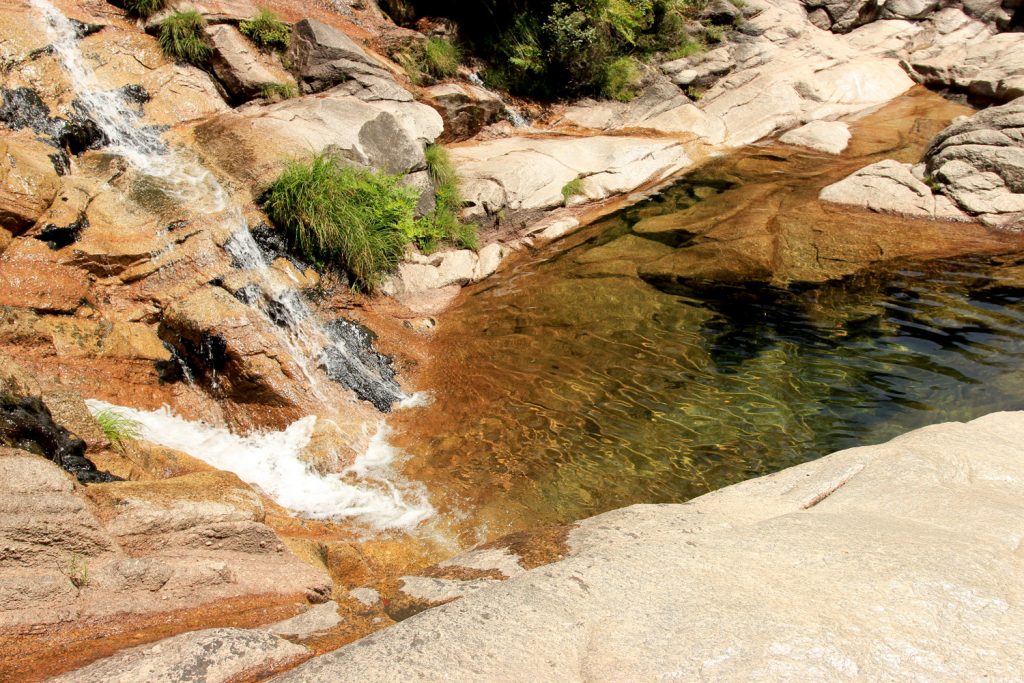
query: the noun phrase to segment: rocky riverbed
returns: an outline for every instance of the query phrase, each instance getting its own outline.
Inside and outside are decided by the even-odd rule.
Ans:
[[[470,298],[507,283],[500,274],[568,253],[586,225],[666,190],[686,172],[735,168],[675,214],[643,216],[627,237],[583,257],[579,309],[618,316],[623,277],[660,300],[655,308],[634,307],[623,328],[664,312],[671,292],[729,286],[799,291],[937,258],[1001,256],[997,272],[964,286],[1016,297],[1024,210],[1024,10],[1016,0],[945,3],[768,0],[710,1],[700,18],[721,37],[696,54],[653,62],[632,101],[514,102],[482,87],[470,69],[436,83],[414,83],[394,56],[425,35],[396,25],[371,1],[322,3],[271,0],[293,37],[285,52],[259,50],[241,28],[261,8],[245,0],[176,1],[146,20],[103,0],[13,0],[0,9],[0,549],[0,677],[31,681],[77,669],[64,680],[261,680],[312,659],[282,680],[390,679],[573,680],[769,677],[1012,677],[1017,655],[1016,565],[1019,412],[928,428],[881,446],[846,451],[678,505],[631,507],[577,522],[579,515],[501,517],[529,504],[504,475],[528,470],[500,447],[483,454],[422,450],[406,462],[388,439],[409,447],[442,419],[415,426],[429,392],[445,404],[426,408],[473,428],[481,402],[459,398],[481,386],[458,382],[443,356]],[[291,161],[328,151],[354,165],[399,175],[418,192],[420,213],[436,200],[425,149],[439,140],[448,146],[464,199],[462,217],[479,225],[479,249],[409,250],[376,295],[355,292],[337,275],[290,255],[260,207],[267,186]],[[202,68],[168,59],[158,45],[159,22],[178,9],[199,12],[211,56]],[[122,442],[102,421],[110,404],[139,415],[146,430]],[[483,455],[490,472],[477,480],[460,463]],[[448,424],[438,438],[451,446],[460,430]],[[336,648],[391,625],[355,646]],[[539,304],[556,310],[560,293]]]

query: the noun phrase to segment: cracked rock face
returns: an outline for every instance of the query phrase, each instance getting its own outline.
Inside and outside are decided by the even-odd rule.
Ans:
[[[1010,230],[1024,230],[1024,96],[1004,105],[990,108],[955,122],[934,139],[925,154],[924,162],[928,172],[941,186],[942,192],[963,210],[989,225]]]

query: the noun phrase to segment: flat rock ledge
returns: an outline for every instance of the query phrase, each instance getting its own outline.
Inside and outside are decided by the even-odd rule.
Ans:
[[[847,450],[768,476],[725,488],[681,505],[638,505],[587,519],[569,532],[565,559],[482,585],[460,600],[429,610],[349,646],[314,659],[275,679],[278,683],[419,680],[554,681],[665,680],[1012,680],[1024,666],[1024,574],[1020,549],[1024,531],[1024,413],[995,413],[968,423],[948,423],[921,429],[880,445]]]

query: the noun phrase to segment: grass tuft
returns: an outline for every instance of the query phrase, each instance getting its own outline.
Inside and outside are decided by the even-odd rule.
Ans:
[[[166,0],[124,0],[123,7],[130,15],[147,18],[164,8]]]
[[[414,233],[413,214],[418,198],[416,190],[400,184],[400,177],[347,166],[333,156],[319,154],[307,163],[290,163],[266,193],[264,207],[272,221],[283,230],[292,249],[302,257],[322,267],[332,266],[349,273],[354,287],[371,291],[383,275],[397,265],[409,236]]]
[[[584,194],[583,181],[581,178],[577,177],[564,185],[560,191],[566,204],[574,196],[580,195]]]
[[[141,437],[142,427],[138,421],[114,409],[106,409],[101,411],[94,416],[108,441],[117,449],[123,450],[128,443],[136,441]]]
[[[261,9],[257,15],[251,19],[240,23],[239,28],[240,32],[247,37],[260,48],[266,50],[277,50],[282,51],[288,48],[291,35],[291,27],[286,23],[280,20],[276,14],[267,9]]]
[[[460,48],[445,38],[432,37],[423,42],[413,45],[410,50],[397,55],[396,59],[406,72],[412,82],[418,85],[428,80],[450,78],[456,76],[462,55]]]
[[[447,150],[442,145],[432,144],[425,149],[427,167],[435,188],[435,207],[431,213],[416,222],[412,238],[424,253],[429,253],[437,249],[442,242],[450,242],[461,248],[478,249],[479,243],[476,226],[470,223],[463,223],[459,217],[463,204],[463,200],[460,193],[458,177]]]
[[[295,84],[289,83],[268,82],[261,85],[261,95],[266,99],[274,101],[278,101],[295,98],[299,93]]]
[[[199,12],[191,10],[174,13],[159,24],[159,43],[165,55],[174,60],[199,66],[208,60],[211,51],[204,38],[205,20]]]

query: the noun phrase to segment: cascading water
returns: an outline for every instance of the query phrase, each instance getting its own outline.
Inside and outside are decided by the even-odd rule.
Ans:
[[[396,403],[416,398],[403,395],[393,377],[357,345],[358,338],[321,327],[298,293],[272,276],[266,259],[250,232],[241,208],[234,205],[222,184],[199,163],[172,149],[160,136],[159,129],[142,125],[139,114],[121,90],[103,90],[79,49],[80,33],[77,26],[47,0],[31,0],[31,4],[44,18],[54,51],[69,75],[81,106],[103,135],[107,151],[122,157],[170,198],[193,212],[217,217],[230,235],[224,246],[236,266],[249,273],[257,287],[246,296],[247,302],[272,322],[282,344],[304,374],[313,392],[322,399],[318,364],[330,378],[339,381],[386,413]],[[143,438],[165,446],[179,449],[216,467],[235,473],[296,513],[316,518],[354,518],[379,528],[411,528],[434,513],[422,492],[393,484],[385,477],[396,452],[385,442],[386,427],[381,424],[363,456],[341,474],[319,477],[298,456],[309,441],[317,418],[307,417],[281,432],[239,436],[223,428],[183,420],[168,409],[152,412],[116,407],[117,411],[141,423]],[[89,408],[96,412],[112,406],[92,400]],[[343,481],[343,477],[360,481],[362,487]]]
[[[530,126],[527,118],[523,116],[520,112],[506,102],[502,101],[505,111],[506,116],[516,129]],[[494,92],[489,90],[476,72],[470,72],[467,79],[474,85],[489,92]]]
[[[380,529],[411,529],[432,515],[433,509],[427,501],[424,492],[410,485],[399,488],[386,477],[398,452],[386,442],[387,427],[380,424],[366,451],[349,467],[336,475],[318,476],[299,457],[311,440],[317,417],[303,418],[282,431],[240,436],[225,429],[183,419],[166,408],[155,411],[142,411],[90,399],[86,404],[94,414],[110,410],[139,423],[141,438],[186,453],[219,469],[235,473],[244,481],[261,489],[278,503],[294,512],[313,519],[349,518]],[[358,487],[346,482],[347,477],[357,477],[364,486]]]
[[[32,0],[32,5],[45,17],[47,28],[53,39],[52,47],[69,75],[82,106],[106,138],[108,151],[123,157],[138,171],[158,183],[166,194],[192,211],[209,215],[219,215],[232,236],[224,246],[238,266],[252,274],[259,286],[260,296],[248,296],[248,303],[258,309],[273,322],[281,341],[319,399],[324,399],[316,366],[323,367],[328,377],[339,381],[384,412],[405,397],[392,377],[383,377],[364,363],[350,340],[331,335],[319,326],[297,292],[281,284],[271,274],[267,263],[251,234],[240,207],[233,206],[226,190],[207,169],[171,149],[160,137],[157,129],[140,125],[138,113],[122,92],[102,89],[84,59],[78,44],[79,28],[47,0]]]

